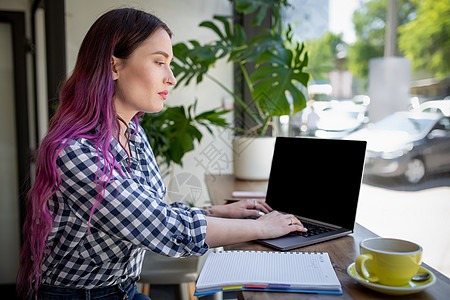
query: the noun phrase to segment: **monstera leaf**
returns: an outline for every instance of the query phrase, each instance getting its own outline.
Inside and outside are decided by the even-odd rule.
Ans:
[[[286,48],[280,48],[275,51],[266,51],[260,55],[256,62],[257,67],[250,77],[254,87],[252,93],[253,98],[257,104],[263,111],[267,111],[270,115],[275,116],[294,114],[303,109],[306,104],[306,100],[301,88],[307,85],[309,78],[309,74],[301,71],[307,63],[307,55],[304,51],[304,45],[297,44],[294,52]],[[287,97],[287,91],[291,95],[293,109],[291,109],[291,104]]]
[[[214,16],[214,21],[204,21],[198,26],[210,29],[216,33],[219,38],[215,41],[202,45],[197,41],[191,40],[186,43],[181,42],[174,45],[173,50],[175,59],[172,63],[174,75],[177,77],[178,85],[183,84],[188,85],[192,79],[196,78],[197,83],[201,82],[204,76],[215,63],[218,60],[227,56],[233,51],[240,48],[245,43],[246,37],[243,28],[238,24],[234,24],[225,17],[221,16]],[[221,25],[222,31],[217,24]]]
[[[241,13],[246,14],[257,12],[251,26],[259,26],[266,17],[269,10],[273,14],[279,12],[279,9],[282,6],[287,6],[289,1],[285,0],[239,0],[234,2],[237,4],[235,6],[236,10]],[[277,9],[273,9],[274,7],[279,8]],[[278,17],[280,16],[275,16]]]
[[[274,26],[270,29],[261,30],[258,35],[249,40],[246,36],[243,27],[230,17],[216,16],[210,21],[202,21],[199,26],[210,30],[215,33],[216,39],[208,43],[203,44],[193,40],[183,43],[179,43],[174,46],[174,54],[173,71],[178,80],[177,86],[187,85],[194,80],[199,83],[205,78],[212,80],[233,97],[237,106],[254,121],[255,125],[246,134],[264,136],[273,116],[289,115],[297,112],[304,108],[306,103],[305,96],[309,74],[303,71],[309,61],[304,45],[294,40],[290,25],[286,30],[282,30],[280,12],[281,7],[288,5],[287,0],[233,0],[236,9],[239,13],[246,14],[254,13],[253,25],[260,25],[270,12]],[[241,93],[233,91],[211,75],[209,71],[217,61],[224,59],[241,69],[243,82],[251,93],[252,99],[241,99]],[[251,67],[254,62],[255,68]]]

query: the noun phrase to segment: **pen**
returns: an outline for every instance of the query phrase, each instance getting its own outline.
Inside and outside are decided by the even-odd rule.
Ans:
[[[242,284],[241,286],[231,286],[223,287],[222,289],[223,291],[232,290],[241,290],[243,288]]]
[[[262,285],[252,284],[248,284],[244,286],[247,288],[261,289],[265,289],[268,288],[268,285]]]
[[[269,288],[284,289],[289,289],[291,286],[288,284],[269,284]]]

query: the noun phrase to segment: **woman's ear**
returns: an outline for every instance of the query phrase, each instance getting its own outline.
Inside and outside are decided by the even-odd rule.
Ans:
[[[115,56],[111,56],[111,67],[113,80],[117,80],[119,77],[119,71],[118,73],[119,68],[118,66],[120,63],[120,59],[116,58]]]

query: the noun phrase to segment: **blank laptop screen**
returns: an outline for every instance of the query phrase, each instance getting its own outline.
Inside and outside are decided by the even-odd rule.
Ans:
[[[306,138],[291,138],[277,137],[267,194],[266,202],[274,209],[340,226],[349,229],[353,229],[354,225],[364,163],[366,141],[341,140]]]

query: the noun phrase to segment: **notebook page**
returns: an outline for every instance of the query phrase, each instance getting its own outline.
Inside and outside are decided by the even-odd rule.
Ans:
[[[328,253],[300,252],[240,251],[221,251],[223,252],[210,253],[200,274],[197,284],[198,289],[227,286],[250,284],[275,285],[290,285],[291,288],[313,288],[332,289],[339,288],[340,284],[329,259]]]

